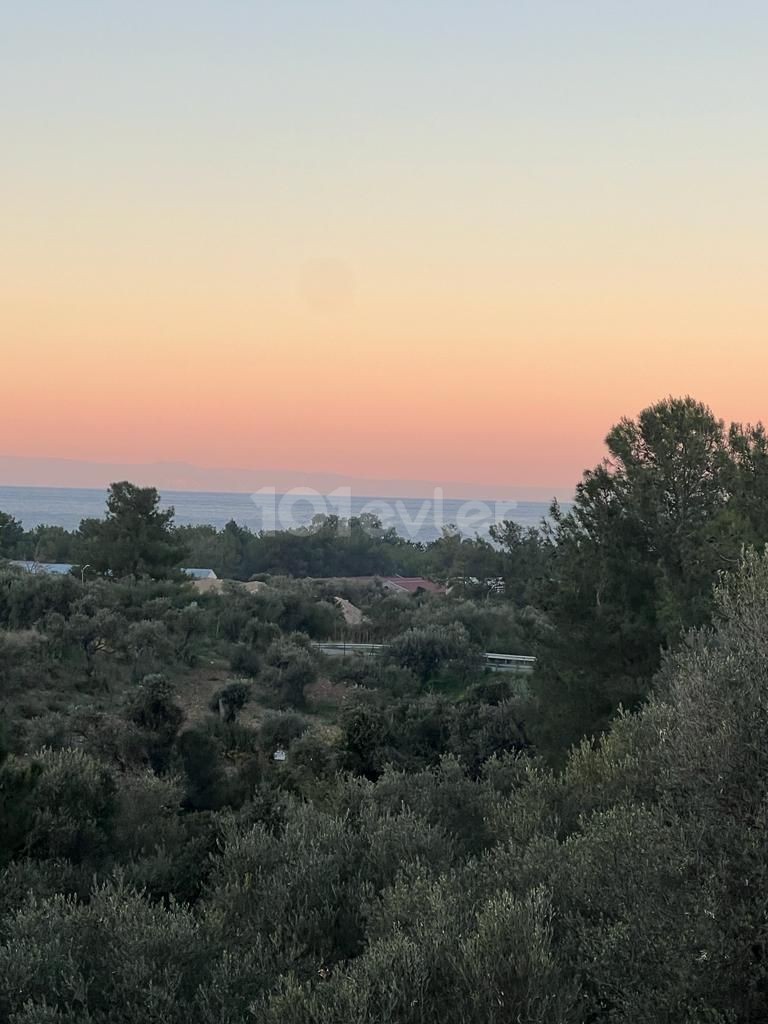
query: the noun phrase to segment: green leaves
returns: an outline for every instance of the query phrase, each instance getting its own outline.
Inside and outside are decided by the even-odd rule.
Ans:
[[[8,513],[0,511],[0,558],[9,558],[13,557],[19,553],[18,549],[24,538],[24,530],[22,524]]]
[[[761,428],[746,436],[736,427],[728,433],[707,407],[689,398],[667,399],[642,411],[636,420],[624,419],[610,431],[606,440],[609,456],[603,464],[585,473],[570,513],[555,512],[550,582],[542,588],[541,598],[554,628],[544,639],[538,662],[543,726],[538,737],[555,756],[585,733],[602,731],[620,703],[635,708],[648,691],[652,677],[659,668],[662,650],[676,645],[685,629],[708,623],[712,610],[712,589],[721,571],[735,568],[743,541],[759,536],[768,541],[768,520],[744,494],[754,488],[768,490],[768,458],[764,458],[765,440]]]
[[[102,520],[84,520],[80,525],[81,547],[81,564],[89,564],[93,570],[119,578],[127,576],[161,579],[174,575],[187,549],[173,529],[174,511],[172,507],[164,510],[160,509],[160,496],[155,488],[142,488],[125,481],[112,484],[108,493],[106,518]]]
[[[387,656],[394,663],[413,672],[424,682],[433,678],[441,669],[453,666],[461,672],[471,666],[478,656],[478,651],[471,643],[466,628],[460,623],[454,622],[446,625],[430,625],[411,628],[393,640],[388,647]]]

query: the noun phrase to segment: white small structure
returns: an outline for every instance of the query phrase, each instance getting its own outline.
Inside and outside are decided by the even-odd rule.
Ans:
[[[274,761],[279,762],[285,762],[287,758],[287,754],[285,750],[281,748],[275,750],[272,756]]]
[[[185,568],[181,568],[181,572],[185,575],[195,580],[214,580],[218,579],[217,575],[214,570],[207,568]]]

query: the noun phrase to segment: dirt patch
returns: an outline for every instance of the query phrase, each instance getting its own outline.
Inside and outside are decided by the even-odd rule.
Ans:
[[[185,715],[185,726],[197,725],[210,714],[209,703],[215,692],[224,686],[231,676],[225,669],[211,666],[198,668],[192,670],[182,678],[176,680],[176,698]]]
[[[348,692],[348,685],[325,679],[321,679],[305,687],[305,696],[310,706],[339,706]]]
[[[240,584],[243,589],[249,593],[258,593],[270,589],[268,585],[262,581],[257,581],[252,581]]]
[[[184,727],[188,727],[198,725],[212,714],[210,703],[216,693],[235,678],[232,672],[222,665],[209,665],[190,670],[183,678],[176,680],[176,698],[185,714]],[[256,727],[264,716],[264,709],[259,704],[255,686],[252,698],[243,709],[238,717],[238,721],[245,726]]]

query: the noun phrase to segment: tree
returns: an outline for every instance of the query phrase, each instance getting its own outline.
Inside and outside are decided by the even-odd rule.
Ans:
[[[742,536],[747,543],[763,546],[768,540],[768,435],[762,424],[744,426],[734,423],[730,428],[728,438],[731,457],[728,482],[734,509],[741,519]]]
[[[45,620],[46,632],[62,655],[66,655],[71,650],[81,651],[85,664],[86,675],[90,678],[94,675],[99,659],[105,659],[116,647],[128,628],[124,618],[108,608],[90,609],[85,602],[80,602],[68,618],[57,612],[50,613]]]
[[[340,716],[341,737],[340,746],[343,752],[342,763],[347,770],[370,779],[377,778],[382,769],[381,749],[390,739],[390,722],[386,713],[373,695],[364,692],[345,703]]]
[[[12,938],[0,945],[0,973],[5,980],[0,997],[0,1017],[30,1024],[57,1024],[64,1021],[87,1020],[97,1024],[134,1024],[138,1021],[162,1021],[177,1024],[202,1017],[190,1009],[190,1003],[213,952],[199,938],[192,911],[175,905],[169,910],[139,894],[119,878],[94,887],[90,900],[82,903],[58,895],[39,901],[31,899],[11,920]]]
[[[547,720],[546,743],[563,749],[586,733],[604,728],[618,705],[633,706],[647,693],[651,677],[659,667],[662,648],[676,643],[684,629],[707,621],[712,608],[711,591],[719,571],[731,567],[737,559],[739,542],[727,486],[731,463],[723,424],[702,404],[688,398],[665,400],[642,411],[636,420],[622,419],[607,436],[608,458],[579,483],[573,507],[566,515],[555,505],[552,511],[550,575],[541,587],[541,597],[553,628],[539,654],[538,672],[542,711]]]
[[[454,665],[465,671],[475,659],[477,652],[471,645],[467,631],[462,624],[456,622],[446,625],[430,625],[422,627],[411,628],[393,640],[387,653],[388,658],[403,668],[411,670],[425,682],[434,677],[440,669],[449,665]]]
[[[546,579],[550,569],[551,546],[540,530],[530,527],[526,528],[508,519],[490,526],[489,533],[492,540],[501,550],[501,568],[504,579],[506,595],[512,598],[519,607],[529,604]]]
[[[52,526],[39,524],[25,536],[23,557],[39,562],[57,562],[61,563],[72,562],[76,560],[76,546],[77,536],[75,532],[71,532],[60,526]]]
[[[727,522],[729,456],[723,422],[716,419],[708,407],[689,398],[665,400],[641,412],[636,422],[625,418],[608,434],[607,443],[613,462],[613,475],[618,492],[624,496],[625,509],[644,526],[649,556],[655,560],[659,571],[657,581],[663,606],[661,624],[666,640],[702,620],[711,607],[710,592],[718,570],[725,567],[716,531],[711,532],[712,525]],[[704,609],[699,599],[702,590],[706,595]],[[735,553],[729,548],[725,553],[726,559]]]
[[[231,790],[221,763],[219,747],[214,738],[200,728],[191,728],[181,733],[178,739],[177,746],[187,780],[187,791],[183,805],[189,809],[203,810],[220,808],[226,801]]]
[[[173,528],[174,508],[160,509],[160,495],[154,487],[142,488],[124,480],[110,486],[107,501],[107,514],[104,520],[87,519],[80,524],[81,548],[81,562],[90,564],[95,571],[119,577],[129,576],[161,579],[174,576],[187,550]]]
[[[131,665],[133,678],[138,680],[145,676],[158,671],[164,665],[172,660],[173,647],[165,625],[162,621],[146,621],[132,622],[121,635],[117,646]]]
[[[22,543],[24,536],[24,530],[22,524],[12,516],[10,514],[0,511],[0,558],[9,558],[15,556],[18,552],[18,546]]]
[[[113,774],[105,765],[79,750],[41,750],[32,758],[11,756],[5,760],[0,771],[0,823],[4,839],[0,849],[0,860],[3,850],[17,853],[20,846],[32,857],[48,858],[63,857],[79,863],[101,855],[107,847],[115,805],[116,783]]]
[[[251,685],[242,681],[234,680],[216,692],[210,700],[209,709],[218,713],[225,722],[232,723],[236,722],[239,714],[251,698]]]
[[[305,733],[308,727],[307,721],[301,716],[294,712],[286,711],[284,712],[274,712],[266,714],[259,728],[259,738],[260,746],[267,755],[271,755],[278,747],[285,748],[289,746],[291,742]]]
[[[277,640],[271,644],[265,655],[266,667],[262,674],[262,681],[271,686],[278,692],[284,702],[294,707],[303,708],[305,701],[305,688],[317,679],[317,667],[309,650],[296,639]]]
[[[184,718],[184,712],[175,701],[173,689],[166,678],[160,674],[146,675],[127,709],[129,720],[141,729],[146,736],[150,763],[156,771],[162,771],[167,765],[170,751]]]

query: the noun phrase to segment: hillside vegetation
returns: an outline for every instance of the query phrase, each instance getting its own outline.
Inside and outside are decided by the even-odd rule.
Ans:
[[[612,429],[607,463],[584,475],[572,510],[534,532],[500,523],[490,541],[448,535],[431,546],[408,545],[369,523],[321,524],[294,536],[177,529],[153,490],[113,485],[106,516],[71,534],[43,529],[28,533],[9,516],[0,516],[0,556],[55,554],[93,569],[55,578],[0,565],[0,1019],[19,1024],[338,1022],[594,1024],[598,1022],[738,1024],[768,1019],[765,849],[768,768],[768,446],[762,426],[726,428],[692,399],[669,400]],[[407,569],[454,582],[449,595],[395,595],[373,582],[314,581],[306,576],[347,576],[364,575]],[[213,564],[238,539],[238,578],[259,574],[261,587],[197,588],[177,572],[180,564]],[[489,673],[479,656],[489,649],[536,655],[534,674]],[[316,644],[333,638],[386,644],[378,657],[326,658]],[[288,563],[290,554],[312,562],[312,573]]]

